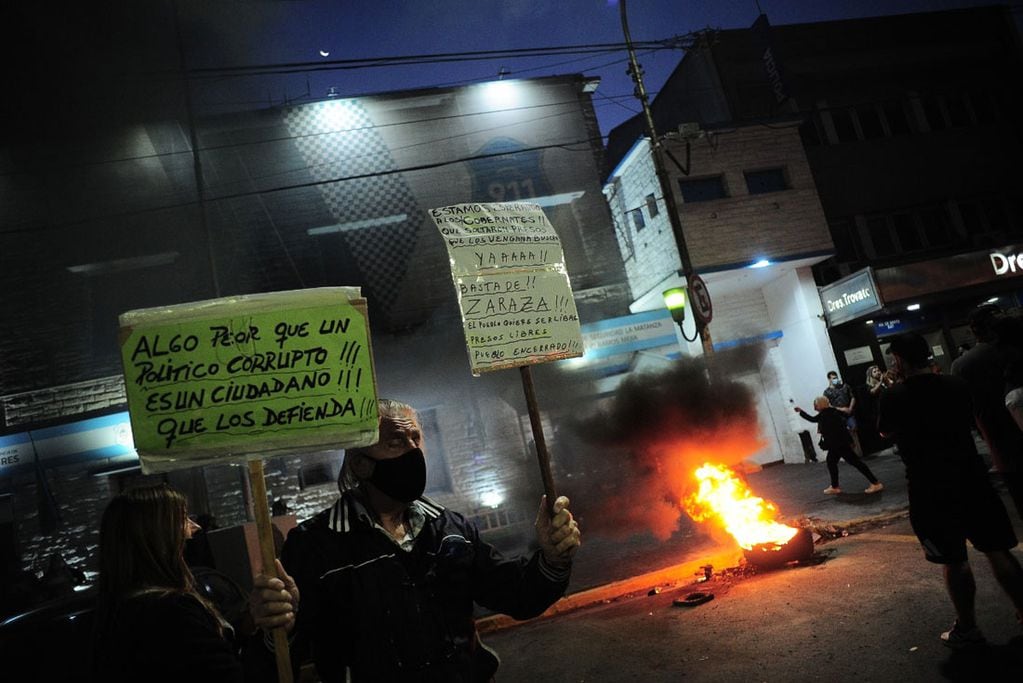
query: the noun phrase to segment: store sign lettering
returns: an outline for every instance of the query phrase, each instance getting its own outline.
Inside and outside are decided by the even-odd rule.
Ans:
[[[855,319],[860,316],[884,308],[870,269],[866,268],[830,285],[820,288],[821,302],[828,324],[832,326]]]
[[[865,301],[872,298],[871,290],[866,286],[854,292],[848,292],[842,293],[840,298],[836,299],[830,299],[826,301],[827,309],[829,313],[843,308],[848,305],[853,303]]]
[[[1016,274],[1017,270],[1023,273],[1023,254],[1012,254],[1006,255],[994,252],[989,255],[993,267],[995,275],[999,276],[1008,273]]]

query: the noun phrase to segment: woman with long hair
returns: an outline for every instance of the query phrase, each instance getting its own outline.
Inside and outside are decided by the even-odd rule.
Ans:
[[[188,516],[184,495],[165,484],[135,487],[111,499],[103,514],[100,530],[98,596],[95,617],[94,677],[98,681],[242,681],[242,668],[231,641],[231,627],[196,589],[195,580],[184,558],[185,542],[198,527]]]

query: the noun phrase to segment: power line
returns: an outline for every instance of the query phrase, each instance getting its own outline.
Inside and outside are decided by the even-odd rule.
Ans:
[[[195,151],[201,154],[226,151],[237,148],[347,133],[355,133],[408,125],[420,125],[472,117],[576,105],[577,99],[517,107],[435,116],[388,123],[366,125],[338,130],[326,130],[308,134],[268,137],[253,141],[204,146]],[[60,170],[85,169],[121,163],[138,162],[193,154],[192,148],[178,151],[123,157],[56,166],[51,164],[47,168]],[[498,127],[477,129],[449,136],[416,142],[408,145],[391,148],[391,152],[442,142],[456,140],[499,128],[508,128],[508,123]],[[553,117],[576,114],[574,110],[518,120],[514,125],[530,125]],[[15,171],[0,173],[0,177],[32,174],[32,171]],[[370,155],[362,155],[335,160],[329,163],[339,163],[361,159]],[[309,170],[314,167],[305,166],[301,170]],[[274,175],[269,176],[258,176],[254,179],[260,179]]]
[[[210,197],[206,197],[205,201],[209,203],[234,200],[343,182],[429,170],[455,164],[510,156],[518,154],[551,149],[561,149],[571,152],[590,152],[593,143],[602,139],[598,137],[529,147],[507,152],[499,152],[475,155],[450,160],[420,164],[405,167],[312,181]],[[65,229],[90,223],[123,218],[188,207],[198,206],[200,201],[186,201],[91,217],[84,219],[55,224],[17,227],[0,231],[0,235],[11,235]],[[570,149],[580,145],[586,145],[581,149]]]
[[[201,79],[263,75],[271,75],[412,65],[541,57],[569,54],[588,54],[618,52],[626,49],[625,42],[566,46],[440,53],[433,54],[298,62],[227,67],[204,67],[186,69],[183,75],[190,79]],[[633,43],[635,48],[646,51],[688,49],[702,32],[698,31],[665,39]],[[165,75],[177,78],[183,76],[179,70],[137,74],[146,76]]]

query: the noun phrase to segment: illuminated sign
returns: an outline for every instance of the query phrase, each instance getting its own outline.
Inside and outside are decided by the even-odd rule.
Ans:
[[[679,342],[676,333],[676,325],[667,309],[654,310],[582,325],[581,329],[585,351],[584,357],[587,361],[625,353],[667,346],[677,347]]]
[[[996,276],[1000,276],[1009,273],[1016,274],[1018,270],[1023,272],[1023,254],[1003,254],[996,252],[992,252],[989,257]]]
[[[135,455],[130,427],[128,412],[121,412],[114,414],[23,432],[0,436],[0,475],[25,466],[33,466],[37,459],[48,466],[61,465],[82,461]]]
[[[857,318],[868,313],[883,309],[883,304],[874,281],[873,274],[870,268],[866,268],[819,290],[823,307],[829,326],[840,324]]]

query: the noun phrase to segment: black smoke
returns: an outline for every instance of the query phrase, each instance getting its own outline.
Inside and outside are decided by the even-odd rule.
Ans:
[[[575,442],[577,469],[570,477],[574,508],[592,531],[614,535],[649,532],[664,540],[676,530],[682,513],[680,502],[693,481],[692,472],[705,461],[732,466],[750,457],[763,446],[754,391],[736,377],[757,375],[763,361],[763,347],[744,347],[712,355],[679,360],[663,371],[633,373],[594,412],[569,418],[566,423]]]

